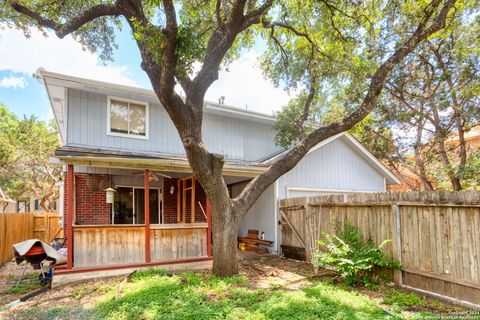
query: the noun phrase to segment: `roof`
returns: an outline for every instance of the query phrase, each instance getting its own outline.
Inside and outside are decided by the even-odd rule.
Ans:
[[[33,76],[45,86],[59,129],[62,140],[65,141],[66,131],[65,124],[67,95],[66,88],[75,89],[91,92],[101,93],[107,95],[112,94],[120,97],[160,104],[157,96],[153,90],[131,86],[117,84],[77,77],[48,71],[39,67]],[[221,105],[217,103],[205,100],[204,107],[206,113],[221,115],[234,118],[239,118],[247,121],[273,123],[276,117],[273,115],[227,105]]]
[[[191,168],[186,157],[184,156],[147,152],[136,152],[121,150],[109,150],[70,145],[57,148],[55,151],[55,157],[68,164],[84,165],[97,167],[136,168],[147,168],[177,172],[191,172]],[[226,175],[249,177],[254,177],[266,170],[265,166],[258,165],[254,163],[227,160],[224,166],[223,173]]]
[[[400,180],[379,160],[358,141],[348,133],[344,132],[339,134],[332,136],[322,141],[309,150],[308,154],[316,151],[320,149],[326,145],[336,140],[340,139],[344,141],[354,148],[360,155],[364,159],[385,177],[387,184],[399,184]],[[271,163],[289,150],[286,150],[262,162],[266,165]]]
[[[45,85],[58,125],[62,140],[65,141],[65,118],[67,95],[66,88],[70,88],[105,94],[113,94],[127,98],[147,101],[160,104],[158,98],[153,90],[110,83],[51,72],[39,67],[34,76]],[[56,156],[63,160],[70,159],[94,161],[99,159],[127,163],[132,166],[131,161],[147,161],[151,165],[165,166],[167,162],[174,162],[181,167],[185,166],[189,168],[186,157],[156,153],[146,153],[96,149],[73,146],[64,146],[56,150]],[[400,182],[396,176],[353,137],[346,133],[340,133],[321,142],[311,149],[309,153],[317,150],[336,139],[343,139],[357,150],[359,154],[383,175],[384,175],[388,184],[396,184]],[[215,114],[252,121],[273,123],[276,116],[231,106],[222,105],[206,101],[204,107],[206,113]],[[274,155],[257,161],[257,163],[232,161],[227,160],[225,170],[233,170],[255,175],[264,170],[275,159],[286,151],[281,151]]]

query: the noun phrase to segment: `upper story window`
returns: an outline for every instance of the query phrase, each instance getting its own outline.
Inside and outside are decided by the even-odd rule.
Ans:
[[[108,134],[113,135],[127,136],[137,138],[141,138],[145,139],[148,138],[148,103],[112,97],[108,97]]]

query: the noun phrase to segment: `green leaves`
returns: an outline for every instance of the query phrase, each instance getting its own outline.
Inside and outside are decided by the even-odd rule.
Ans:
[[[377,275],[374,275],[374,270],[380,267],[396,269],[400,269],[400,264],[398,261],[389,259],[382,249],[391,240],[385,240],[379,245],[374,245],[370,238],[367,242],[362,241],[362,236],[359,229],[346,222],[342,230],[338,224],[335,226],[336,234],[332,235],[325,234],[324,239],[318,242],[321,249],[313,253],[312,263],[317,266],[329,266],[339,273],[348,285],[357,285],[361,284],[367,286],[376,284],[380,280]]]
[[[47,124],[34,117],[19,119],[4,106],[0,104],[0,185],[10,197],[18,199],[24,197],[33,195],[36,199],[46,201],[53,203],[53,199],[57,196],[57,190],[55,184],[60,176],[61,170],[61,166],[57,165],[52,165],[48,158],[53,155],[54,150],[59,144],[58,133],[54,128],[54,124]]]

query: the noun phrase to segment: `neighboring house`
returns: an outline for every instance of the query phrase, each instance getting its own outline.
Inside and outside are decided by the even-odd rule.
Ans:
[[[190,263],[211,260],[210,207],[204,191],[193,176],[175,127],[153,92],[148,90],[84,79],[48,72],[40,68],[35,75],[45,85],[61,135],[62,145],[54,154],[65,166],[64,189],[61,193],[65,214],[65,229],[68,240],[68,269],[80,270],[174,263]],[[338,134],[315,146],[295,168],[283,176],[265,191],[250,210],[240,228],[240,235],[244,235],[248,229],[256,229],[265,233],[265,239],[274,240],[273,252],[279,252],[280,244],[278,200],[287,197],[335,193],[363,192],[384,192],[388,185],[398,183],[397,178],[349,134]],[[237,196],[248,182],[266,169],[271,161],[283,151],[274,142],[273,116],[233,107],[206,103],[203,130],[204,140],[210,151],[225,155],[224,178],[233,197]]]
[[[36,199],[32,196],[28,197],[24,197],[16,200],[12,203],[8,203],[4,208],[3,212],[7,213],[22,212],[42,212],[46,211],[40,206],[40,201]],[[57,202],[55,202],[53,207],[56,212],[57,209]],[[1,208],[0,206],[0,210],[1,212]]]
[[[408,168],[404,166],[398,166],[399,173],[402,177],[400,183],[396,185],[390,185],[387,191],[394,192],[426,191],[419,176]],[[476,125],[469,130],[465,132],[464,137],[466,144],[467,152],[469,153],[479,148],[480,148],[480,125]],[[458,134],[454,134],[446,140],[446,146],[449,148],[458,148],[459,142]],[[415,157],[411,156],[410,155],[409,160],[413,162]],[[435,189],[436,185],[435,181],[432,181]]]

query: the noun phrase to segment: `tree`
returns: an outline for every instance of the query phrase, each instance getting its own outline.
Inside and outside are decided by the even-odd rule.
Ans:
[[[32,27],[53,30],[60,39],[71,34],[90,50],[100,50],[105,58],[110,56],[113,44],[113,31],[122,17],[132,31],[142,59],[141,66],[148,76],[155,92],[177,129],[193,172],[205,190],[211,203],[214,252],[213,272],[221,276],[230,276],[238,273],[236,238],[239,225],[248,210],[268,186],[295,166],[312,147],[324,139],[351,128],[365,117],[376,105],[384,84],[392,70],[421,42],[440,31],[455,14],[455,0],[407,1],[301,1],[283,0],[179,1],[176,6],[171,0],[64,1],[54,2],[48,0],[26,1],[7,0],[0,12],[0,20],[26,32]],[[202,127],[204,96],[211,84],[218,79],[219,68],[241,54],[241,49],[251,46],[257,37],[265,37],[268,47],[263,63],[266,73],[276,81],[289,87],[306,84],[308,95],[303,109],[307,115],[312,102],[317,95],[317,86],[323,78],[327,81],[343,74],[346,81],[363,78],[362,84],[355,92],[362,97],[350,113],[339,121],[326,126],[321,126],[302,136],[296,145],[270,165],[263,173],[251,180],[238,197],[231,199],[222,176],[224,156],[208,152],[202,137]],[[184,99],[174,90],[177,82],[186,94]],[[201,62],[200,70],[192,76],[193,62]],[[285,67],[282,71],[274,65],[281,61]],[[397,33],[390,31],[400,27]]]
[[[54,150],[59,144],[58,134],[53,125],[48,125],[34,117],[19,119],[3,105],[0,106],[0,185],[10,196],[17,199],[33,195],[43,209],[48,212],[54,212],[54,202],[58,197],[58,192],[56,184],[60,177],[62,166],[51,164],[49,158],[53,156]]]
[[[443,37],[429,40],[423,43],[402,63],[401,68],[396,69],[386,87],[386,93],[378,112],[382,114],[382,125],[390,128],[396,133],[391,144],[395,148],[396,162],[416,174],[422,182],[424,189],[431,190],[435,188],[461,190],[471,185],[463,171],[474,156],[465,138],[465,133],[473,127],[479,125],[480,113],[480,65],[479,44],[477,35],[480,31],[478,17],[474,19],[468,19],[452,24]],[[471,172],[471,167],[467,171]]]

